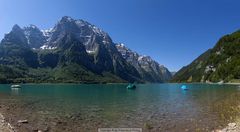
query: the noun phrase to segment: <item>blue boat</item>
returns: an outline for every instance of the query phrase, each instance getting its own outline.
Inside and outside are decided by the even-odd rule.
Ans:
[[[187,86],[186,85],[182,85],[181,88],[183,90],[188,90]]]
[[[127,89],[136,89],[136,85],[134,84],[128,84]]]

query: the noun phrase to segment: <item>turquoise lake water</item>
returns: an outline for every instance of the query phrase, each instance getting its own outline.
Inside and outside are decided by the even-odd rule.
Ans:
[[[24,84],[20,90],[12,90],[9,85],[0,85],[0,104],[3,105],[10,106],[11,115],[12,114],[22,113],[14,118],[27,118],[31,125],[36,125],[41,128],[48,124],[50,130],[55,131],[62,129],[62,131],[94,131],[101,127],[133,127],[142,128],[146,131],[210,131],[214,129],[224,127],[227,122],[231,122],[238,116],[239,98],[240,88],[234,85],[220,85],[198,84],[188,84],[189,91],[181,90],[181,84],[138,84],[136,90],[126,90],[126,84],[109,84],[101,85],[97,84],[91,85],[65,84]]]

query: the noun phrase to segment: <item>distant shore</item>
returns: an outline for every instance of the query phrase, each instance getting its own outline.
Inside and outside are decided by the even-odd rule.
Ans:
[[[70,84],[70,85],[73,84],[77,84],[75,85],[84,84],[94,84],[98,85],[101,84],[99,85],[104,84],[104,85],[119,84],[129,84],[129,82],[115,82],[117,83],[111,82],[103,82],[105,83],[101,82],[87,82],[89,83],[83,82],[85,83],[81,82],[63,82],[49,83],[43,82],[41,83],[0,83],[1,84],[11,85],[16,84],[24,84],[22,85],[27,84],[27,85],[36,84],[42,84],[46,85],[57,84],[67,84],[65,85]],[[215,83],[211,82],[207,83],[203,82],[197,82],[187,83],[181,82],[177,83],[173,82],[166,82],[162,83],[136,83],[139,84],[206,84],[221,85],[239,85],[240,87],[240,83],[234,83],[230,82],[224,83]]]
[[[235,85],[240,85],[240,83],[225,83],[223,84]]]

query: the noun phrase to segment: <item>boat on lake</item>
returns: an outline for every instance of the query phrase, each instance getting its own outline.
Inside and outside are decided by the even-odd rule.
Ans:
[[[181,88],[183,90],[188,90],[187,86],[186,85],[182,85]]]
[[[16,89],[21,88],[21,85],[11,85],[12,90],[13,89]]]
[[[136,89],[136,85],[134,84],[128,84],[127,89]]]
[[[223,80],[218,82],[216,83],[220,85],[224,84],[224,82]]]

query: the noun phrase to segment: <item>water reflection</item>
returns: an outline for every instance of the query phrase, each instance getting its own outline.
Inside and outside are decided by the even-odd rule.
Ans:
[[[19,95],[20,91],[20,89],[18,88],[11,88],[11,94],[14,95]]]

